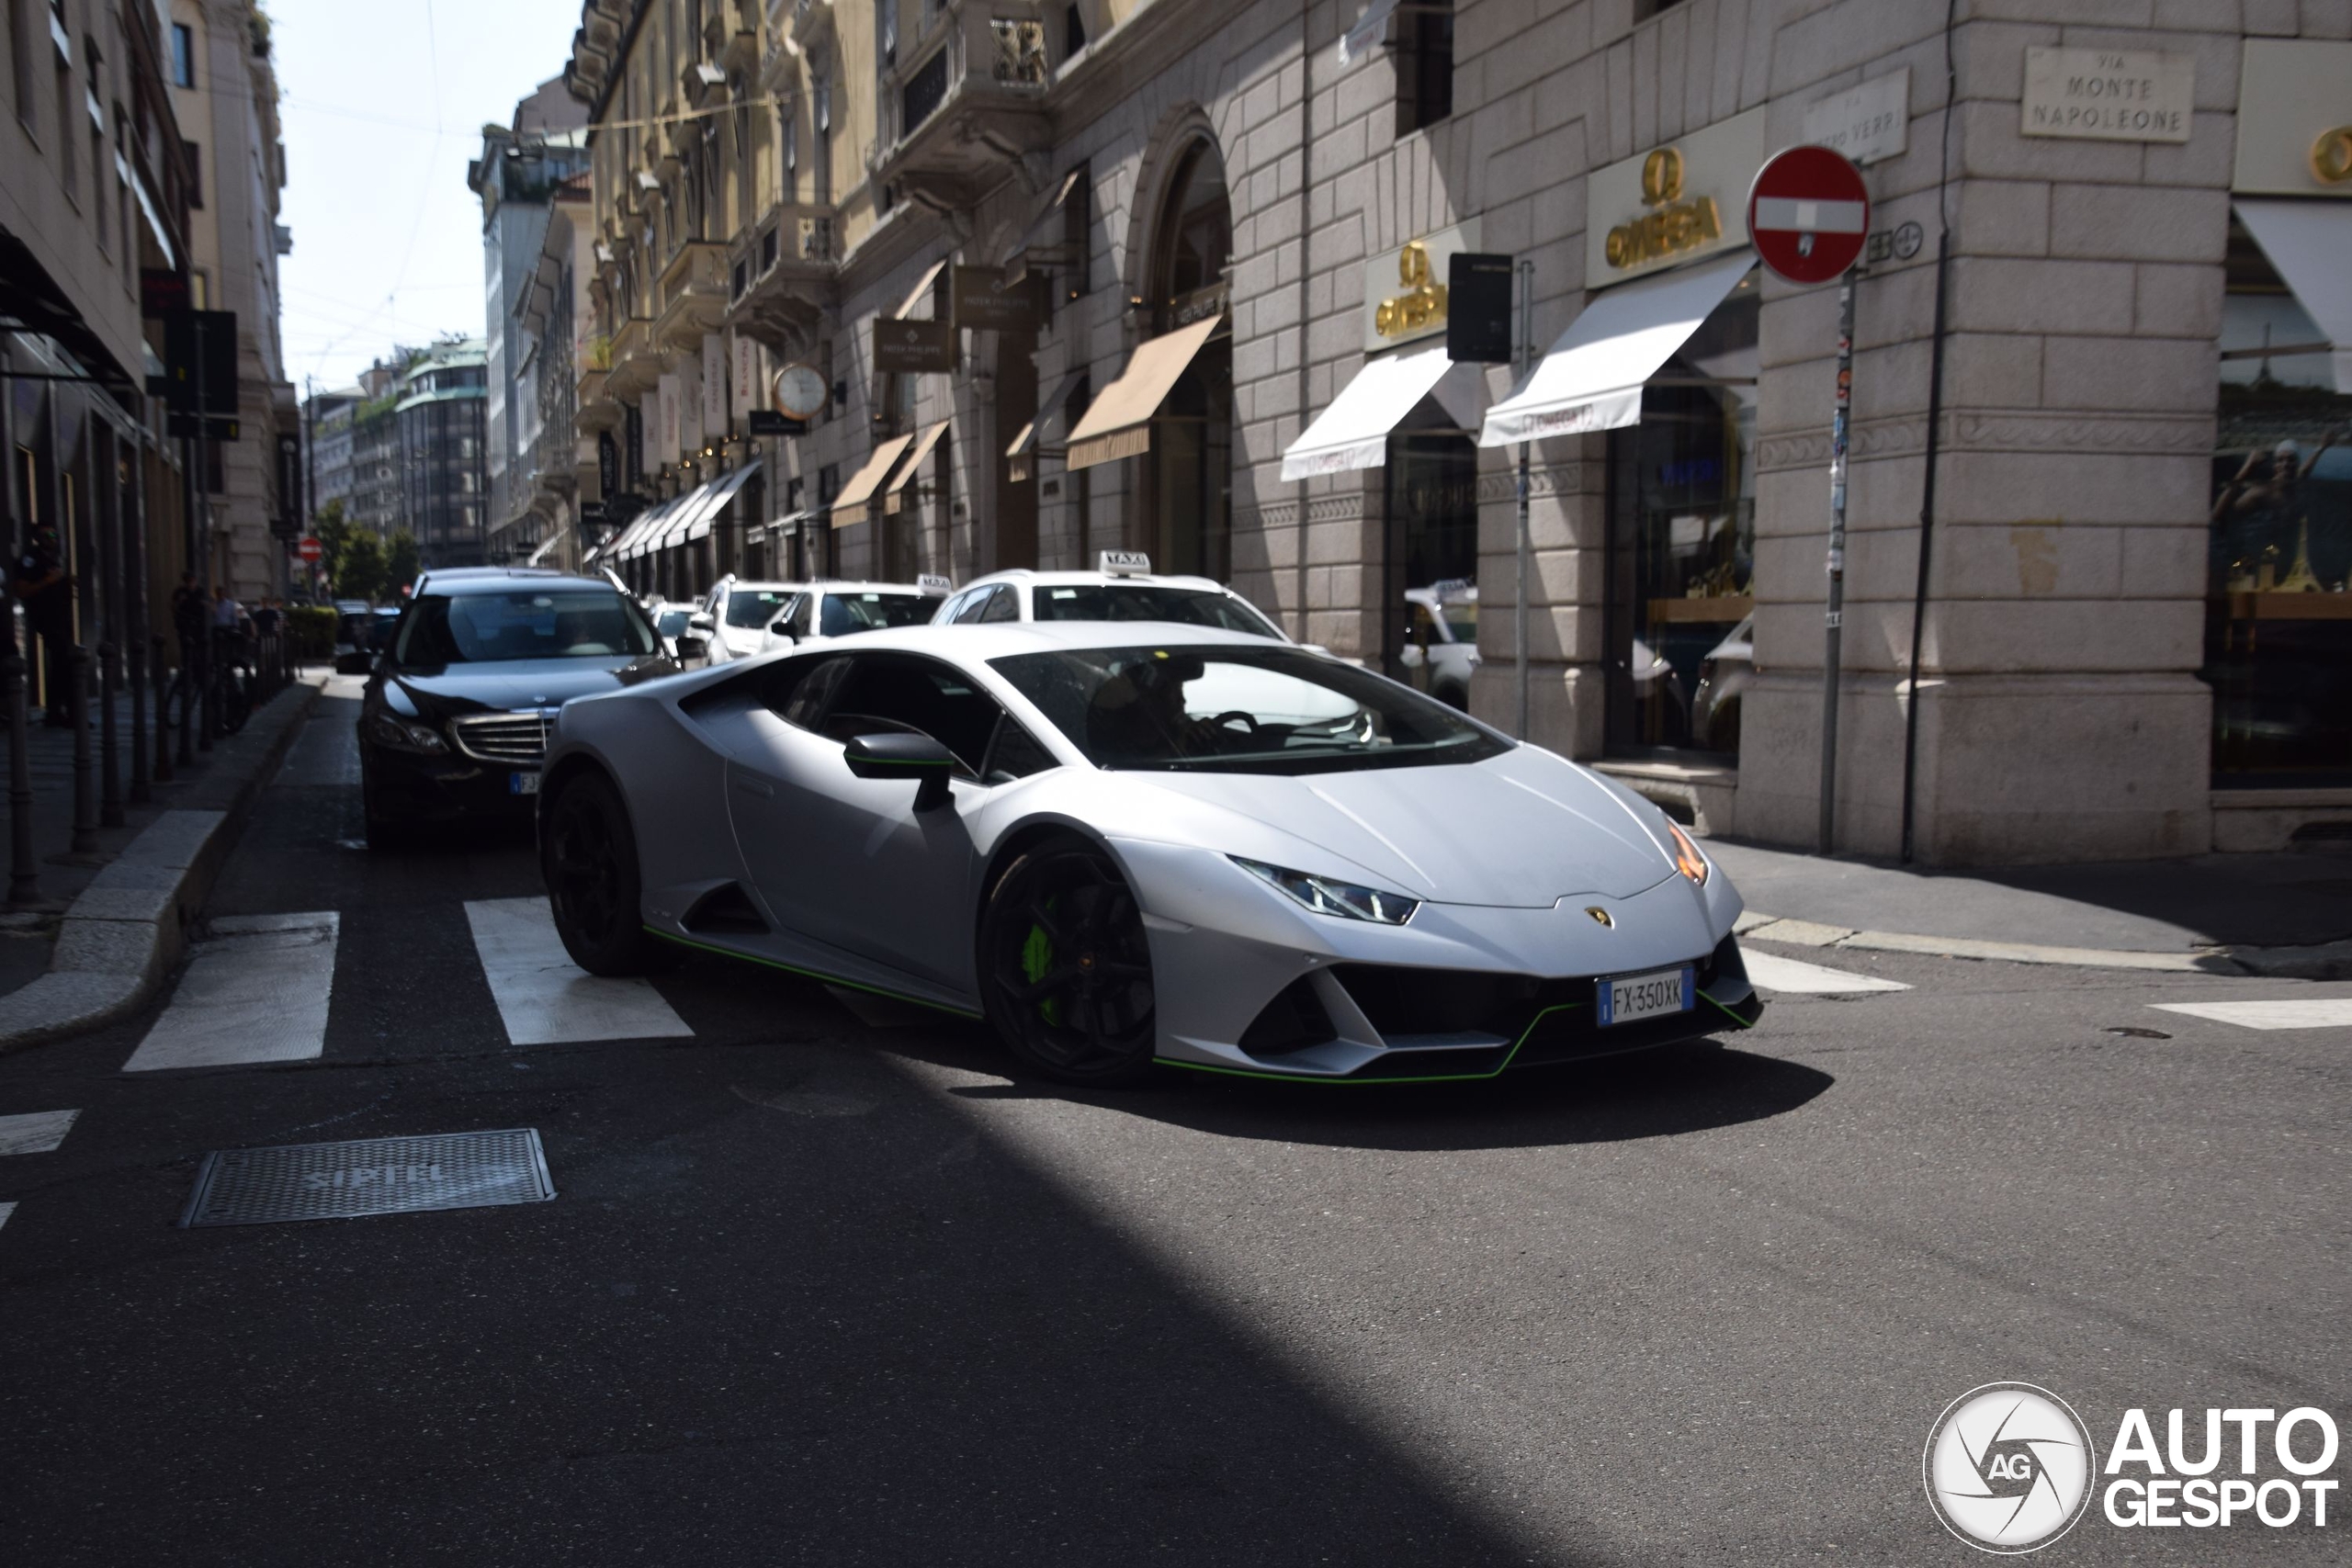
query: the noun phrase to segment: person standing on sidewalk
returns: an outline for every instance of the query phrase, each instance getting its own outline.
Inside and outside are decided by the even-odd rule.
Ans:
[[[46,703],[43,723],[50,728],[71,728],[73,705],[72,694],[73,584],[60,559],[56,530],[43,525],[35,529],[24,553],[17,559],[12,591],[25,608],[28,629],[42,641]]]

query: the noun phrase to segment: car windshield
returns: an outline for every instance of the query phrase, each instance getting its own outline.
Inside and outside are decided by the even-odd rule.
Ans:
[[[523,591],[424,597],[414,604],[406,618],[395,658],[399,664],[411,667],[548,659],[641,657],[656,652],[659,641],[640,609],[616,591]]]
[[[729,592],[725,612],[725,625],[739,628],[760,628],[772,622],[794,595],[790,590],[747,590],[739,588]]]
[[[1095,622],[1153,621],[1204,626],[1256,636],[1280,638],[1280,633],[1252,607],[1230,594],[1205,590],[1134,583],[1112,583],[1089,585],[1040,585],[1033,591],[1033,616],[1035,621],[1074,621]]]
[[[991,666],[1040,710],[1095,764],[1107,769],[1187,770],[1306,774],[1380,767],[1476,762],[1498,754],[1510,745],[1449,707],[1353,666],[1297,649],[1218,646],[1091,649],[1013,655],[991,660]]]
[[[847,593],[826,593],[822,599],[818,632],[826,637],[839,637],[876,629],[928,625],[936,607],[935,598],[913,592],[862,592]]]

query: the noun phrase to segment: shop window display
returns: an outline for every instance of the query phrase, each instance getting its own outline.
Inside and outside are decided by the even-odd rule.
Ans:
[[[2228,257],[2221,381],[2210,518],[2205,678],[2213,691],[2212,767],[2218,787],[2352,785],[2352,397],[2337,389],[2326,342],[2243,227],[2233,223]]]
[[[1744,691],[1753,666],[1748,620],[1753,608],[1754,447],[1759,286],[1753,273],[1732,292],[1645,389],[1641,423],[1611,434],[1607,638],[1607,744],[1618,755],[1687,750],[1736,758]]]

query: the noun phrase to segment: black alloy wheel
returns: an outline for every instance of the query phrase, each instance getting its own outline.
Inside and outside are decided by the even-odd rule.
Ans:
[[[613,784],[602,773],[586,773],[569,779],[548,808],[540,840],[542,870],[558,933],[571,959],[590,974],[606,976],[639,976],[668,967],[682,955],[677,948],[650,935],[643,927],[639,860],[626,807]]]
[[[1156,1009],[1148,940],[1138,903],[1114,863],[1095,845],[1071,836],[1035,845],[1011,864],[991,893],[981,924],[980,965],[986,1010],[1011,1050],[1022,1063],[1063,1082],[1098,1087],[1135,1082],[1148,1071],[1156,1052]]]

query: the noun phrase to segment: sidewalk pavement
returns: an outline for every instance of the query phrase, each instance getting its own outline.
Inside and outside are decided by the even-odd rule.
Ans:
[[[1741,929],[1755,940],[2100,967],[2181,970],[2352,979],[2352,857],[2326,852],[2205,856],[2180,860],[1941,871],[1818,856],[1710,839],[1706,850],[1732,877],[1748,907]]]
[[[0,906],[0,1051],[92,1027],[141,1005],[169,971],[253,801],[299,733],[327,676],[313,670],[255,710],[239,735],[221,739],[170,781],[155,783],[148,804],[128,804],[130,739],[128,696],[118,708],[119,760],[126,799],[124,826],[98,829],[94,853],[71,852],[74,813],[73,734],[34,724],[28,734],[34,837],[42,902],[28,908]],[[0,725],[0,823],[4,823],[8,735]],[[101,734],[92,728],[93,795],[99,792]],[[5,830],[0,829],[0,863],[9,856]]]

